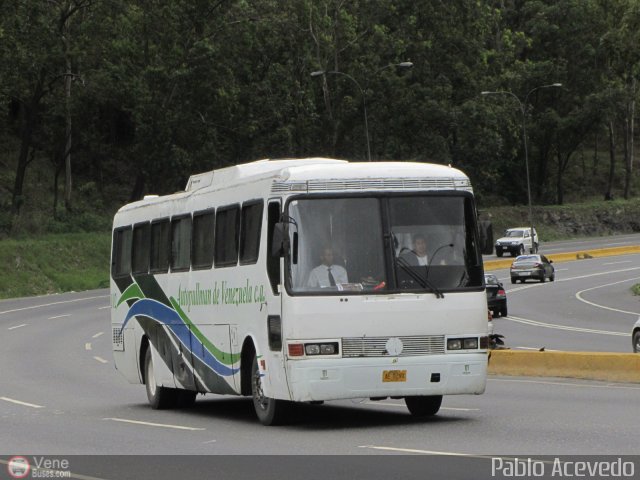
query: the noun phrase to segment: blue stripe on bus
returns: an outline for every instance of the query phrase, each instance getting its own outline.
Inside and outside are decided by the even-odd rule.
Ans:
[[[199,339],[192,333],[190,328],[185,324],[176,311],[164,304],[152,299],[140,299],[131,306],[123,323],[122,331],[130,319],[136,316],[144,316],[168,327],[177,337],[180,341],[191,354],[203,362],[215,372],[222,376],[230,376],[236,374],[240,368],[231,368],[221,363],[207,350]]]

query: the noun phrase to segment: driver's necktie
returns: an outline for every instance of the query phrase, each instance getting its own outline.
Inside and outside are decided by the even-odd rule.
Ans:
[[[336,283],[331,271],[331,267],[328,267],[328,277],[330,285],[331,286],[336,286]]]

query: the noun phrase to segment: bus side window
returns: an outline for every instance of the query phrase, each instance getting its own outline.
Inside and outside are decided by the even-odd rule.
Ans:
[[[214,246],[214,263],[215,267],[223,267],[236,266],[238,262],[238,254],[240,209],[238,205],[233,205],[218,208],[216,215],[215,225]]]
[[[278,295],[278,286],[280,282],[280,257],[274,256],[272,254],[273,235],[275,225],[280,221],[281,209],[280,201],[270,201],[268,205],[267,234],[267,245],[266,256],[267,270],[272,290],[274,294]]]
[[[193,220],[192,251],[192,265],[194,269],[211,269],[213,262],[213,256],[215,211],[210,210],[208,211],[198,212],[194,213]]]
[[[256,264],[259,255],[260,237],[262,222],[263,204],[262,200],[258,201],[245,202],[242,207],[240,241],[240,265]]]
[[[161,220],[153,221],[151,225],[150,265],[150,271],[153,273],[164,273],[168,272],[170,260],[171,236],[171,231],[169,219],[163,219]]]
[[[148,222],[134,225],[133,233],[132,252],[132,264],[131,266],[133,274],[147,274],[149,269],[149,261],[150,257],[149,253],[150,247],[150,223]]]
[[[191,232],[191,215],[186,216],[172,218],[171,222],[172,226],[171,264],[172,271],[182,271],[189,270],[190,266]]]
[[[121,277],[129,275],[131,272],[131,259],[132,237],[132,231],[131,227],[126,227],[115,230],[113,236],[112,269],[112,277]]]

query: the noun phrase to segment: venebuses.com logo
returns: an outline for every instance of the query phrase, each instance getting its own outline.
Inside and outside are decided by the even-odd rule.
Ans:
[[[9,475],[13,478],[20,479],[27,477],[31,469],[29,462],[25,457],[21,456],[15,456],[10,458],[7,465]]]

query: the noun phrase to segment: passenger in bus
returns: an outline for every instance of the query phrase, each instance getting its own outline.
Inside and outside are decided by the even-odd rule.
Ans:
[[[321,264],[313,269],[310,273],[309,278],[307,282],[307,286],[313,288],[320,288],[333,287],[339,284],[344,284],[348,283],[348,278],[346,269],[343,267],[334,263],[334,253],[332,247],[324,247],[320,256]]]
[[[419,233],[414,235],[413,240],[413,250],[406,250],[400,254],[400,258],[404,260],[408,266],[428,266],[427,243],[425,236]]]

